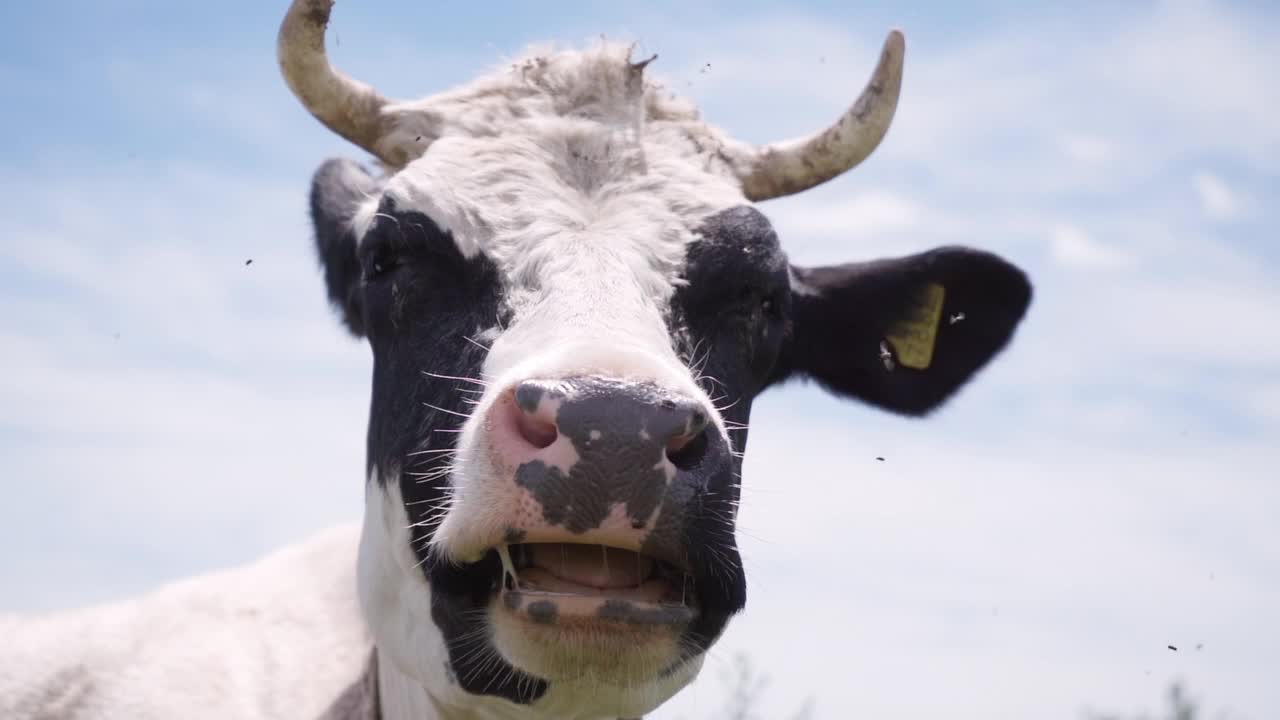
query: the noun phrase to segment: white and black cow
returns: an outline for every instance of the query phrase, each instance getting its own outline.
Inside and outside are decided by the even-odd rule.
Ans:
[[[1030,301],[1031,289],[1022,272],[991,254],[953,246],[903,258],[825,267],[791,266],[769,222],[751,203],[804,190],[856,166],[885,135],[898,99],[904,48],[902,34],[891,32],[869,86],[837,124],[811,137],[759,148],[732,141],[650,80],[626,47],[604,44],[587,51],[537,54],[454,91],[413,102],[393,102],[330,67],[323,45],[332,0],[295,0],[280,30],[279,58],[287,83],[317,119],[382,162],[376,174],[349,160],[329,160],[315,174],[310,206],[328,293],[349,330],[371,344],[374,364],[367,444],[366,512],[360,541],[332,535],[244,570],[171,588],[140,602],[41,622],[43,642],[28,633],[6,667],[36,674],[28,683],[0,684],[0,711],[26,710],[31,717],[176,717],[613,718],[647,714],[695,678],[705,653],[746,601],[746,581],[734,539],[740,465],[752,400],[771,386],[800,378],[893,412],[920,416],[939,406],[1007,343]],[[181,652],[146,636],[155,627],[182,627]],[[140,664],[144,671],[112,671],[111,662]]]

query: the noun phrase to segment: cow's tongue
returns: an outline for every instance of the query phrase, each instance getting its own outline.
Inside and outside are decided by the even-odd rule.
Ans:
[[[630,551],[596,545],[572,544],[531,544],[531,566],[541,569],[562,580],[579,585],[605,589],[634,587],[649,577],[653,570],[653,563],[651,559]]]

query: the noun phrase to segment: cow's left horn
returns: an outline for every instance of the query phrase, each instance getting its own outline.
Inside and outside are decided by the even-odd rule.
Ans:
[[[886,133],[894,115],[900,92],[905,44],[903,33],[894,29],[886,38],[878,64],[862,94],[835,124],[817,134],[769,145],[759,149],[747,171],[741,178],[745,195],[754,202],[800,192],[831,179],[859,164],[876,148]]]
[[[277,49],[279,63],[286,82],[305,107],[328,128],[391,165],[402,165],[406,160],[396,148],[385,147],[384,140],[390,133],[392,119],[384,111],[390,102],[373,88],[338,71],[329,63],[325,49],[325,33],[334,0],[293,0],[280,28]]]

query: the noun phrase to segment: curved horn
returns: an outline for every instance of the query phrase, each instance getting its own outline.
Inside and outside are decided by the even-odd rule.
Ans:
[[[748,171],[741,178],[745,196],[754,201],[765,200],[803,191],[838,176],[863,161],[878,145],[886,133],[893,118],[900,92],[905,44],[903,33],[894,29],[886,38],[878,64],[862,94],[835,124],[817,134],[769,145],[759,149]]]
[[[325,49],[325,33],[334,0],[293,0],[279,30],[277,54],[282,73],[290,88],[308,111],[330,129],[389,164],[404,163],[390,148],[379,148],[380,142],[390,129],[390,119],[382,112],[390,102],[373,88],[338,71],[329,64]]]

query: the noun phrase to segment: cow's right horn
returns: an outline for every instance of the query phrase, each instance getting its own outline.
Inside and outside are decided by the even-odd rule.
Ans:
[[[392,166],[400,166],[408,162],[404,150],[396,147],[389,140],[394,118],[386,112],[390,102],[373,88],[338,71],[329,62],[325,49],[325,33],[334,0],[293,0],[279,30],[277,53],[282,73],[288,85],[307,110],[331,130]]]

